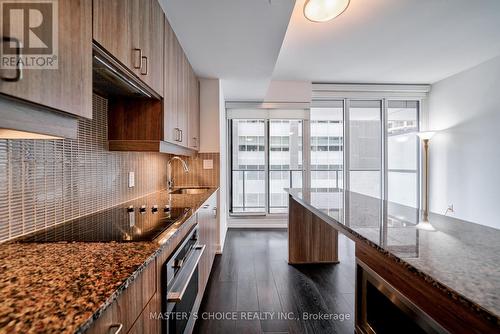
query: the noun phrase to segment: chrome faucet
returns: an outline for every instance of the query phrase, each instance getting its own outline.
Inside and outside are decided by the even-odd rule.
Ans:
[[[187,164],[183,159],[178,156],[174,156],[168,161],[167,168],[167,184],[168,190],[172,190],[174,187],[174,181],[172,177],[172,169],[171,165],[174,160],[179,160],[182,164],[184,170],[186,174],[187,173],[189,172],[189,168]]]

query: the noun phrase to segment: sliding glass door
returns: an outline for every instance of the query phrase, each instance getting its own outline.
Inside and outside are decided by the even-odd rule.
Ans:
[[[239,119],[237,120],[232,120],[231,129],[231,158],[232,180],[231,184],[232,190],[232,212],[237,213],[266,213],[266,175],[267,171],[266,162],[266,133],[265,120]]]
[[[231,143],[231,214],[247,214],[288,213],[288,195],[283,188],[302,188],[304,163],[303,150],[303,119],[230,119]]]
[[[314,188],[343,188],[343,165],[344,143],[343,114],[343,101],[330,101],[323,106],[311,108],[310,121],[310,185]]]
[[[419,105],[418,101],[389,101],[387,111],[387,175],[388,183],[387,196],[389,201],[413,207],[418,207],[419,189],[419,153],[419,141],[416,134],[419,130]]]
[[[303,154],[302,150],[303,144],[303,124],[302,120],[274,120],[269,120],[269,213],[284,213],[288,212],[288,195],[282,188],[301,188],[303,175]]]
[[[382,182],[382,101],[358,101],[354,100],[350,101],[349,112],[349,158],[349,190],[366,195],[374,197],[381,198]]]

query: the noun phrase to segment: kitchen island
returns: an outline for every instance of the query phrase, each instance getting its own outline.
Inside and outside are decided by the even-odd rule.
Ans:
[[[414,228],[422,216],[419,210],[360,194],[339,189],[287,189],[289,195],[289,264],[343,261],[336,255],[336,233],[343,233],[356,243],[356,330],[361,333],[382,333],[397,329],[408,332],[463,333],[500,333],[500,231],[495,229],[436,214],[430,214],[428,219],[437,231],[425,231]]]

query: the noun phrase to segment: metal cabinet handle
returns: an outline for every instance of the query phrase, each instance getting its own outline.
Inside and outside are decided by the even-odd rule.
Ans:
[[[144,75],[148,75],[148,57],[146,56],[142,56],[141,59],[141,74]],[[142,70],[142,66],[143,62],[145,64],[145,68],[146,69]]]
[[[192,140],[193,138],[194,144],[193,143],[192,147],[197,148],[198,147],[197,142],[198,138],[197,140],[197,137],[193,137]]]
[[[217,217],[217,207],[214,207],[213,209],[214,217]]]
[[[179,129],[180,133],[180,140],[178,141],[183,142],[183,130],[181,129]]]
[[[175,128],[176,133],[175,136],[175,141],[180,142],[181,140],[181,130],[179,128]]]
[[[23,70],[22,63],[23,62],[19,61],[22,55],[21,50],[22,46],[20,41],[17,39],[12,37],[4,36],[2,38],[2,42],[5,43],[14,42],[16,45],[16,56],[18,60],[17,62],[16,69],[16,75],[13,77],[1,77],[2,82],[3,81],[10,82],[16,82],[22,80],[23,76]]]
[[[121,323],[117,324],[114,324],[109,327],[108,334],[118,334],[122,331],[123,327],[123,324]]]
[[[211,205],[207,204],[205,205],[201,208],[206,209]]]
[[[178,277],[172,284],[171,288],[167,293],[167,302],[174,303],[181,302],[185,292],[198,265],[206,246],[204,245],[198,245],[193,248],[192,253],[183,265],[179,272]]]
[[[139,69],[142,67],[142,60],[143,56],[142,54],[142,50],[138,48],[133,48],[133,53],[138,53],[138,57],[132,57],[135,58],[137,61],[138,59],[138,63],[136,60],[134,63],[132,68]]]

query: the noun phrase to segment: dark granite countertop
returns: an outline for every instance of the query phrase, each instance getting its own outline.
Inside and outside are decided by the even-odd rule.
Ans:
[[[183,221],[169,227],[160,237],[151,242],[86,242],[26,243],[12,242],[0,244],[0,294],[2,299],[0,303],[0,333],[80,333],[89,327],[103,312],[135,279],[169,242],[172,236],[181,230],[182,225],[218,188],[211,188],[207,193],[194,195],[171,195],[164,191],[153,196],[169,196],[172,207],[191,207],[192,211]]]
[[[453,297],[459,299],[474,310],[495,321],[500,325],[500,230],[437,214],[429,214],[429,221],[437,231],[432,232],[416,229],[415,225],[419,222],[422,212],[414,208],[339,189],[286,189],[293,198],[338,230],[356,241],[363,241],[385,254],[392,256],[423,276],[436,287],[443,289]]]

